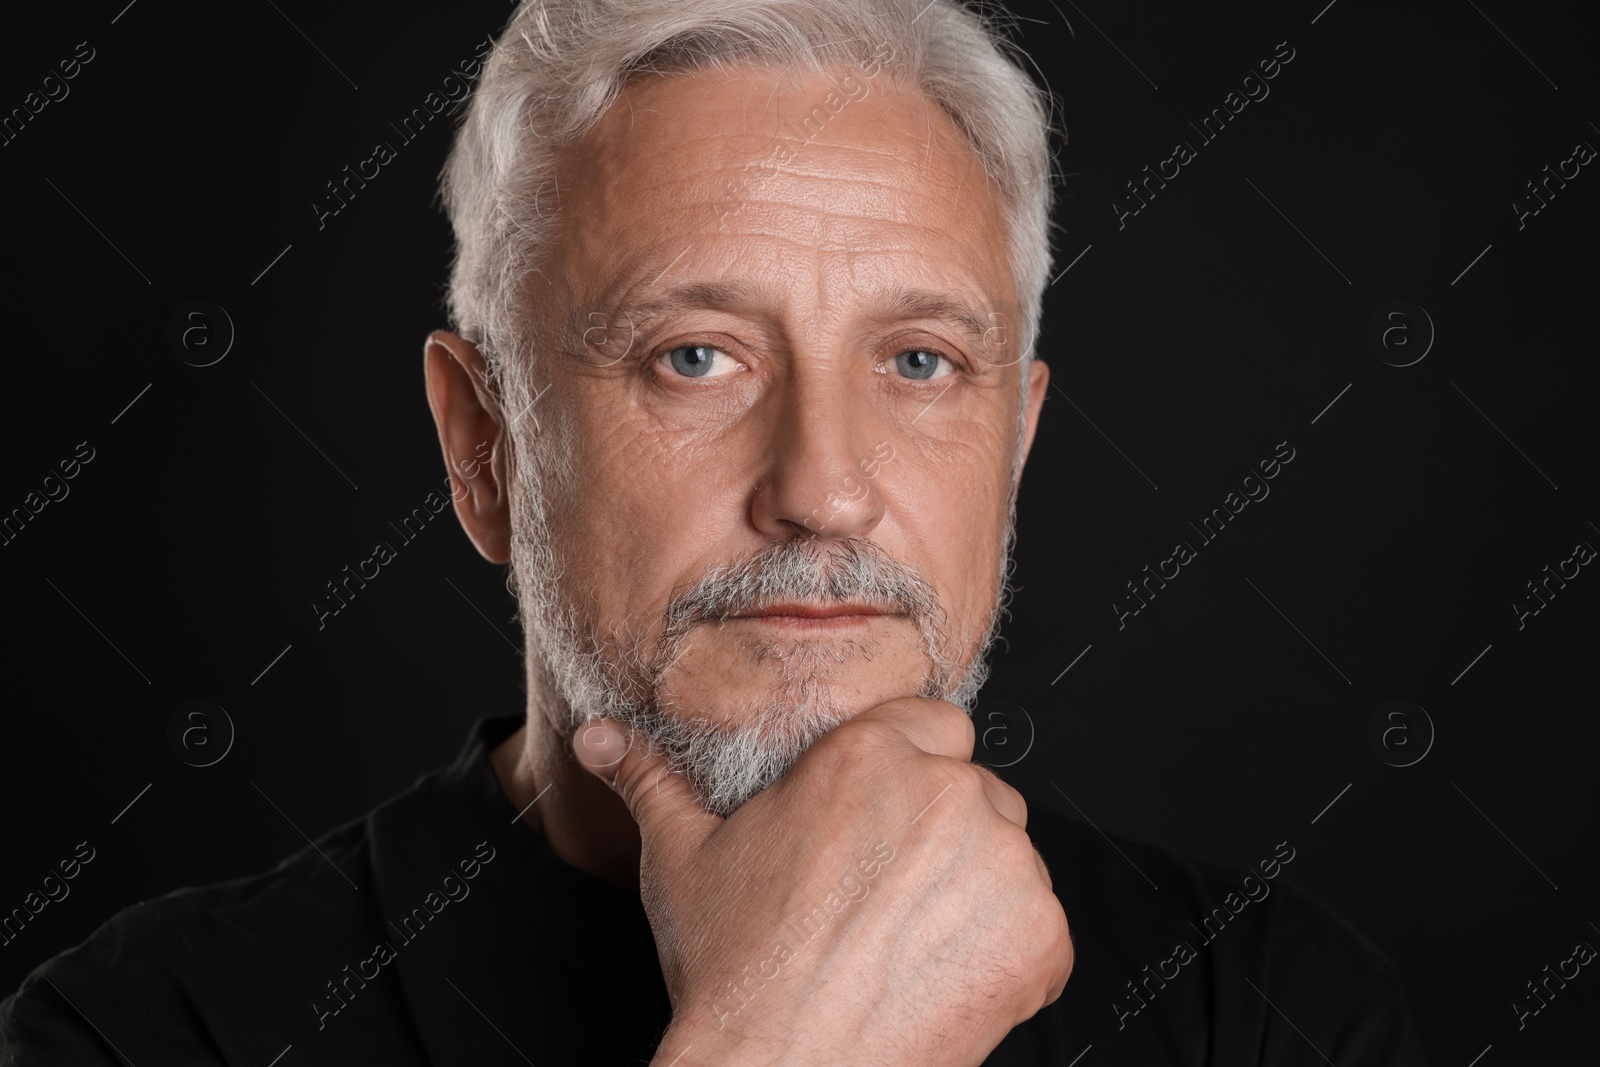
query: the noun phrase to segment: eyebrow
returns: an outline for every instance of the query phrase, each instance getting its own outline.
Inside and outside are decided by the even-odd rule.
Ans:
[[[868,318],[879,323],[913,319],[938,321],[957,329],[974,341],[981,341],[991,327],[972,305],[952,291],[942,292],[930,289],[896,284],[867,298]],[[762,287],[747,281],[728,282],[693,282],[681,284],[624,305],[642,321],[683,311],[708,309],[735,313],[760,303],[764,294]]]
[[[749,308],[760,301],[762,295],[758,287],[748,282],[700,282],[684,283],[624,304],[625,309],[638,314],[641,320],[646,320],[661,315],[691,310],[713,310],[733,312]]]
[[[951,292],[944,292],[896,285],[889,288],[880,299],[889,315],[876,317],[896,317],[904,319],[928,319],[943,322],[965,332],[973,341],[981,341],[990,327],[971,305]]]

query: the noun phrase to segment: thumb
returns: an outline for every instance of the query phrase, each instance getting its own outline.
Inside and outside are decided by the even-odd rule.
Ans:
[[[578,728],[571,743],[579,764],[611,787],[624,802],[639,828],[644,849],[671,864],[673,857],[690,852],[725,820],[704,810],[685,776],[671,769],[663,754],[637,733],[608,718],[596,718]]]

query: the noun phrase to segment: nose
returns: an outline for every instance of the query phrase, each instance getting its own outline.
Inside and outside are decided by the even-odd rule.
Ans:
[[[885,501],[878,475],[888,444],[881,432],[874,438],[875,420],[858,383],[853,391],[846,374],[833,367],[794,371],[764,397],[762,456],[755,476],[751,502],[751,522],[765,535],[780,541],[808,535],[831,539],[868,536],[885,513]]]

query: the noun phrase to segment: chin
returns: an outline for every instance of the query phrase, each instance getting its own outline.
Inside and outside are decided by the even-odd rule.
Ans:
[[[718,680],[709,689],[701,683],[717,676],[707,675],[664,679],[656,694],[661,712],[683,721],[698,720],[726,730],[753,729],[764,732],[781,730],[787,723],[808,721],[822,715],[842,723],[888,700],[924,694],[926,681],[924,669],[892,669],[872,662],[818,663],[796,671],[796,658],[775,666],[770,657],[733,680]],[[813,657],[802,655],[799,659],[807,662]]]

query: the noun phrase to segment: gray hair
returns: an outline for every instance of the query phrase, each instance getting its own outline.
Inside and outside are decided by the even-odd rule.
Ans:
[[[557,220],[552,210],[555,152],[589,132],[631,77],[646,72],[688,72],[734,61],[760,61],[818,71],[874,65],[922,91],[945,111],[970,142],[999,191],[1009,231],[1009,264],[1022,312],[1018,361],[1027,369],[1037,339],[1043,292],[1051,268],[1050,219],[1053,198],[1048,98],[1021,67],[1022,55],[999,30],[998,13],[982,14],[953,0],[522,0],[489,59],[443,171],[441,195],[457,239],[447,297],[454,329],[483,350],[492,385],[504,400],[527,403],[529,322],[524,318],[522,281],[545,260]]]

